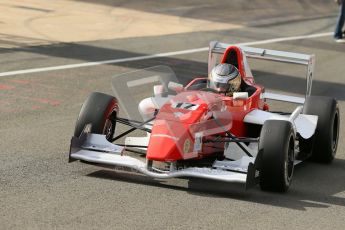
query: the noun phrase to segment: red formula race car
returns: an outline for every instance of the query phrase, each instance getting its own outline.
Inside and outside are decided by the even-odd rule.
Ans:
[[[263,190],[285,192],[290,186],[295,165],[308,158],[321,162],[331,162],[336,154],[339,131],[339,108],[336,100],[328,97],[311,96],[311,86],[315,60],[314,55],[309,55],[240,46],[234,46],[211,41],[209,53],[209,73],[217,63],[228,63],[238,68],[241,78],[240,90],[230,96],[213,90],[209,86],[207,78],[196,78],[183,86],[170,68],[165,66],[158,66],[116,76],[111,80],[115,96],[95,92],[90,94],[82,106],[71,142],[69,157],[70,162],[77,160],[84,163],[99,165],[118,170],[128,168],[151,177],[162,179],[176,177],[194,177],[229,182],[243,183],[248,188],[258,183]],[[256,85],[246,58],[252,58],[296,64],[306,66],[306,90],[305,97],[298,97],[266,92],[263,86]],[[295,104],[293,112],[271,112],[267,99]],[[123,130],[124,126],[129,126],[130,130]],[[130,132],[135,136],[129,136]]]

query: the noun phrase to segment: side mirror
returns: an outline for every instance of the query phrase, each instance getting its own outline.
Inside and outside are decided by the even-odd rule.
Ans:
[[[164,86],[162,85],[154,85],[153,89],[155,97],[156,96],[161,95],[164,91]]]
[[[168,85],[168,89],[174,91],[178,93],[184,91],[184,89],[183,85],[175,82],[169,82]]]
[[[233,95],[233,100],[244,100],[248,99],[248,92],[234,92]]]

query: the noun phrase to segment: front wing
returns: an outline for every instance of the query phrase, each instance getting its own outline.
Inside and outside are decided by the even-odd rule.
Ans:
[[[124,156],[122,153],[123,147],[115,145],[107,141],[103,135],[88,133],[84,133],[79,137],[72,137],[69,156],[70,162],[77,160],[81,161],[84,163],[93,164],[118,169],[130,169],[134,172],[138,172],[153,178],[164,179],[178,177],[190,177],[214,180],[221,181],[246,184],[246,188],[254,185],[257,178],[255,177],[254,158],[235,161],[229,161],[229,164],[225,165],[223,160],[221,165],[217,160],[212,167],[192,167],[180,169],[171,169],[168,171],[162,171],[153,169],[148,167],[147,163],[130,156]]]

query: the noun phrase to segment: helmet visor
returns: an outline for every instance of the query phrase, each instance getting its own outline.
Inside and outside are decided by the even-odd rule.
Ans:
[[[211,81],[209,81],[209,87],[221,93],[227,93],[230,87],[231,86],[227,83],[223,83]]]

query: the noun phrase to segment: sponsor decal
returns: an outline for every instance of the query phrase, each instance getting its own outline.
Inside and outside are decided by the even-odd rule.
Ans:
[[[191,142],[190,139],[186,139],[183,146],[183,151],[184,153],[188,153],[191,146]]]

